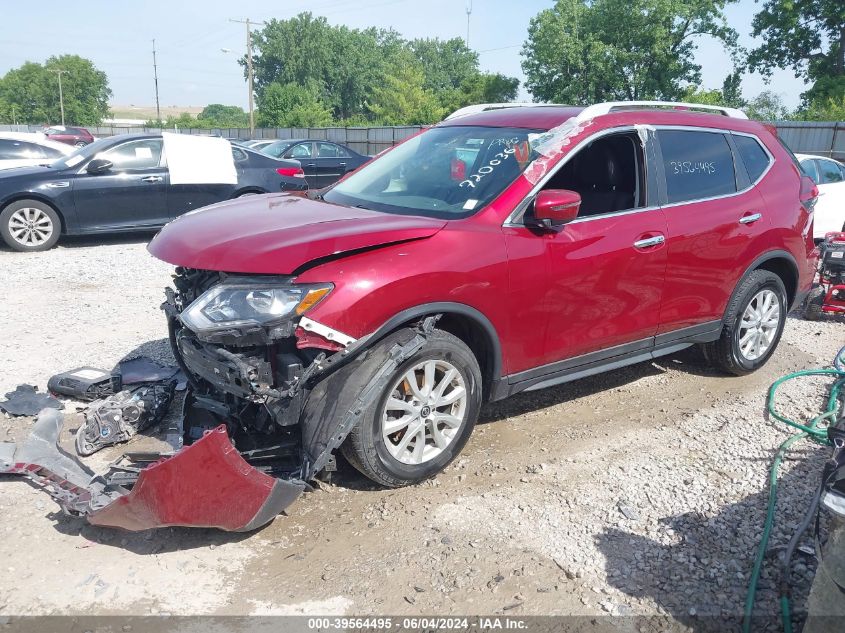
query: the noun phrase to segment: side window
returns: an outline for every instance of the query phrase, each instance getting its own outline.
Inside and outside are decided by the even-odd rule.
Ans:
[[[11,139],[0,139],[0,159],[35,159],[44,157],[39,146],[28,142]]]
[[[20,143],[9,139],[0,139],[0,160],[9,160],[22,158],[20,151]]]
[[[320,158],[334,158],[338,157],[338,147],[331,143],[317,143],[318,152],[317,157]]]
[[[586,217],[624,211],[645,206],[645,175],[642,143],[636,133],[625,133],[600,137],[574,155],[549,181],[543,189],[565,189],[578,192],[582,200],[578,217]]]
[[[819,169],[820,184],[828,184],[842,182],[843,178],[842,173],[838,164],[829,160],[820,159],[817,161]]]
[[[42,145],[38,147],[45,158],[56,159],[65,156],[64,153],[52,147]]]
[[[159,166],[162,152],[162,141],[158,139],[144,139],[125,143],[101,153],[98,157],[104,158],[112,162],[115,170],[133,170],[154,168]]]
[[[234,161],[240,162],[248,160],[248,156],[246,152],[236,147],[232,146],[232,152]]]
[[[285,155],[285,158],[304,159],[312,158],[312,143],[300,143],[291,148]]]
[[[736,178],[731,148],[723,133],[680,130],[658,130],[657,134],[663,157],[663,165],[666,181],[668,203],[674,203],[704,199],[737,192]]]
[[[816,184],[820,183],[819,171],[816,165],[816,161],[812,159],[805,159],[800,162],[801,167],[805,174],[809,176]]]
[[[740,157],[745,167],[751,183],[755,183],[767,169],[770,163],[770,158],[757,139],[749,136],[734,134],[733,138]]]

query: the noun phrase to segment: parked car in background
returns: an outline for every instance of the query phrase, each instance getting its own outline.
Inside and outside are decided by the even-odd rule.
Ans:
[[[60,158],[75,152],[73,147],[47,139],[44,135],[37,133],[0,132],[0,170],[18,167],[35,166],[47,163],[51,163]]]
[[[52,126],[44,129],[43,133],[51,140],[63,143],[77,147],[83,147],[88,144],[92,143],[96,140],[93,136],[87,129],[79,127],[57,126]]]
[[[237,180],[236,184],[173,184],[161,135],[143,135],[122,135],[101,139],[45,167],[22,168],[0,173],[0,235],[8,246],[19,251],[40,251],[52,248],[61,234],[73,235],[157,229],[179,215],[213,203],[246,195],[284,191],[304,191],[308,187],[298,161],[278,160],[242,147],[230,146]]]
[[[333,142],[320,140],[287,139],[273,142],[262,148],[261,152],[273,157],[299,160],[302,165],[310,188],[319,189],[332,185],[349,172],[353,171],[370,160],[370,157],[361,155],[347,147]]]
[[[734,109],[692,104],[625,102],[589,106],[496,107],[490,111],[461,112],[374,159],[329,189],[302,196],[275,195],[212,206],[168,224],[149,244],[151,254],[179,268],[166,304],[172,347],[202,402],[185,436],[202,438],[204,431],[223,424],[241,453],[259,467],[276,459],[278,478],[294,493],[329,464],[336,449],[371,480],[392,487],[417,483],[435,475],[458,455],[470,437],[483,403],[585,377],[701,345],[709,365],[739,376],[762,368],[777,348],[790,308],[800,304],[813,283],[815,250],[810,230],[817,187],[770,130]]]
[[[845,231],[845,165],[838,161],[826,157],[802,154],[796,155],[803,169],[813,180],[818,185],[819,197],[815,207],[813,236],[816,241],[822,241],[827,233]]]

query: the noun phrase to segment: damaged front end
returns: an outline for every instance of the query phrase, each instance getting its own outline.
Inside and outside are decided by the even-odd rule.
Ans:
[[[299,286],[290,277],[229,275],[219,272],[177,268],[173,288],[168,288],[164,305],[173,353],[188,382],[180,421],[165,429],[165,438],[172,450],[165,453],[126,453],[99,476],[56,445],[63,419],[59,412],[43,410],[30,438],[21,444],[0,444],[0,473],[21,474],[50,493],[66,513],[86,517],[91,524],[137,530],[168,526],[213,527],[230,531],[248,531],[266,524],[297,499],[319,472],[334,470],[334,453],[381,390],[393,369],[421,348],[438,317],[428,317],[411,329],[376,362],[352,363],[377,338],[375,333],[357,340],[303,316],[332,290],[331,285]]]

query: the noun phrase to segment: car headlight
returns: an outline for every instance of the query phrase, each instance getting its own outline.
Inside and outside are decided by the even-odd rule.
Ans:
[[[185,309],[180,317],[184,325],[195,332],[202,332],[246,326],[267,326],[277,324],[295,315],[301,315],[321,301],[333,288],[332,284],[316,285],[278,285],[255,283],[222,283],[206,291]]]

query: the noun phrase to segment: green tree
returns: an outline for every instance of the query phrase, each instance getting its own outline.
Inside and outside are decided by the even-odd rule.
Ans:
[[[62,70],[62,90],[66,124],[97,125],[109,114],[108,101],[111,95],[106,74],[95,67],[91,61],[76,55],[63,55],[47,59],[44,65],[32,62],[26,62],[18,68],[9,71],[0,81],[0,100],[15,108],[16,116],[20,122],[35,124],[60,122],[61,118],[57,73],[51,71]]]
[[[747,102],[744,109],[749,118],[762,121],[775,121],[793,118],[793,114],[784,103],[782,97],[778,94],[772,91],[767,91],[762,92],[758,95]]]
[[[514,101],[517,97],[520,83],[518,79],[498,73],[477,73],[462,84],[463,100],[462,105],[467,105],[481,103],[504,103]]]
[[[845,95],[845,2],[838,0],[766,0],[761,11],[754,16],[752,36],[763,38],[763,43],[749,54],[748,63],[750,68],[770,77],[775,68],[792,68],[796,76],[814,84],[803,96],[806,104],[818,99],[825,102],[832,97],[835,103]]]
[[[332,112],[319,101],[314,86],[304,86],[293,83],[282,84],[278,83],[272,83],[264,90],[259,102],[258,117],[259,126],[270,127],[321,127],[330,125],[332,121]]]
[[[527,87],[536,100],[580,104],[621,99],[675,99],[682,95],[686,84],[697,85],[700,81],[700,66],[693,61],[697,47],[694,38],[706,35],[718,39],[735,52],[737,33],[727,25],[722,11],[729,0],[557,0],[552,8],[542,11],[531,20],[527,39],[522,52]]]
[[[385,125],[425,125],[440,121],[446,113],[433,91],[425,88],[425,77],[421,68],[409,62],[405,62],[395,69],[393,73],[385,77],[382,85],[373,90],[372,102],[368,107],[375,117]]]
[[[237,106],[229,106],[221,104],[210,104],[203,109],[197,116],[197,120],[206,124],[210,127],[221,128],[233,128],[248,127],[248,114],[241,108]]]
[[[805,120],[824,121],[841,121],[845,120],[845,96],[840,96],[838,99],[834,97],[820,98],[813,100],[807,108],[799,113],[800,118]]]

